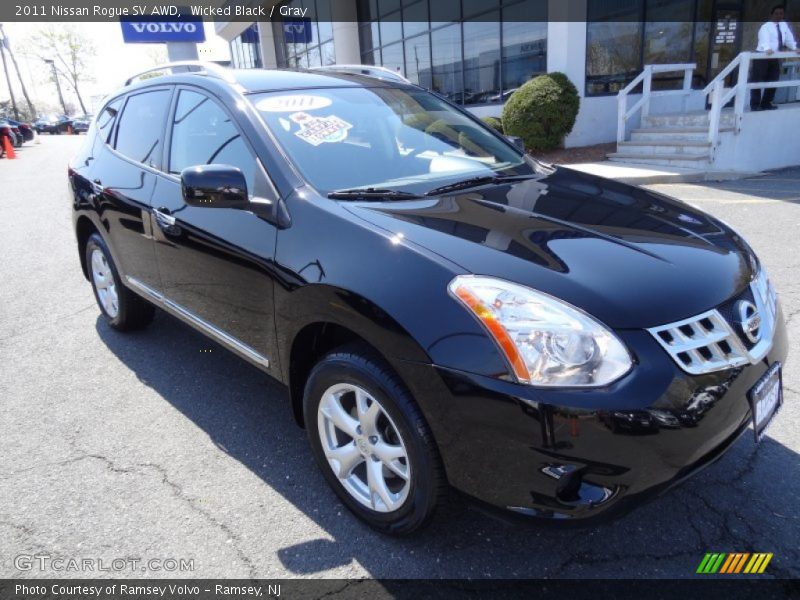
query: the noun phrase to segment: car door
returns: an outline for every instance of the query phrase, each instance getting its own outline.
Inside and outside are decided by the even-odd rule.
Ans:
[[[197,88],[183,87],[177,90],[169,122],[170,140],[165,156],[166,170],[156,181],[152,202],[155,228],[155,248],[165,299],[174,305],[184,318],[265,369],[278,373],[273,304],[273,274],[277,229],[270,222],[250,211],[227,208],[190,206],[183,201],[179,172],[188,167],[211,164],[222,164],[238,167],[244,173],[251,202],[262,203],[275,202],[277,196],[253,151],[229,112],[215,99]]]
[[[113,129],[99,154],[95,154],[91,174],[98,215],[122,277],[132,279],[155,289],[161,288],[153,245],[150,212],[150,201],[161,164],[165,128],[172,94],[171,87],[160,87],[129,94]]]

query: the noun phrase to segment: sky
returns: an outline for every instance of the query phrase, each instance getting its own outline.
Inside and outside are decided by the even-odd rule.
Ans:
[[[97,52],[89,72],[93,81],[87,81],[80,89],[88,110],[93,111],[106,95],[114,91],[131,75],[166,60],[165,44],[124,44],[119,23],[75,23],[76,27],[94,42]],[[39,112],[45,112],[37,104],[37,99],[43,107],[49,104],[52,110],[58,105],[55,85],[48,77],[48,66],[37,57],[25,52],[26,40],[35,35],[38,30],[51,26],[59,27],[59,23],[3,23],[4,29],[9,39],[31,99]],[[200,60],[229,60],[228,43],[214,33],[214,23],[205,23],[206,42],[199,46]],[[9,71],[18,106],[25,102],[13,67],[9,61]],[[71,89],[63,79],[61,85],[67,103],[79,106]],[[0,69],[0,101],[8,100],[9,96],[5,75]],[[87,106],[93,98],[93,107]]]

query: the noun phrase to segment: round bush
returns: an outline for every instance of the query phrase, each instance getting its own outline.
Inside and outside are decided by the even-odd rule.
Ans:
[[[522,138],[528,150],[546,150],[560,147],[564,137],[572,131],[578,113],[580,101],[577,89],[564,74],[555,72],[539,76],[525,83],[511,95],[503,109],[502,122],[505,134]]]
[[[494,129],[498,132],[502,134],[504,133],[503,125],[501,119],[494,117],[483,117],[482,121],[490,127]]]

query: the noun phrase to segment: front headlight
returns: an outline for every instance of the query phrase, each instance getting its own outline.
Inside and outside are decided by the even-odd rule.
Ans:
[[[466,275],[457,277],[448,285],[449,292],[467,308],[484,326],[503,352],[519,382],[536,386],[557,387],[596,387],[608,385],[626,374],[632,366],[631,357],[622,342],[602,324],[579,309],[545,293],[492,277]]]

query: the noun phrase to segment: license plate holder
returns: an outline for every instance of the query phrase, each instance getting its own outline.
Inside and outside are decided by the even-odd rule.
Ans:
[[[755,442],[758,443],[762,440],[767,429],[783,404],[782,367],[781,362],[775,362],[750,390],[747,395],[751,406]]]

